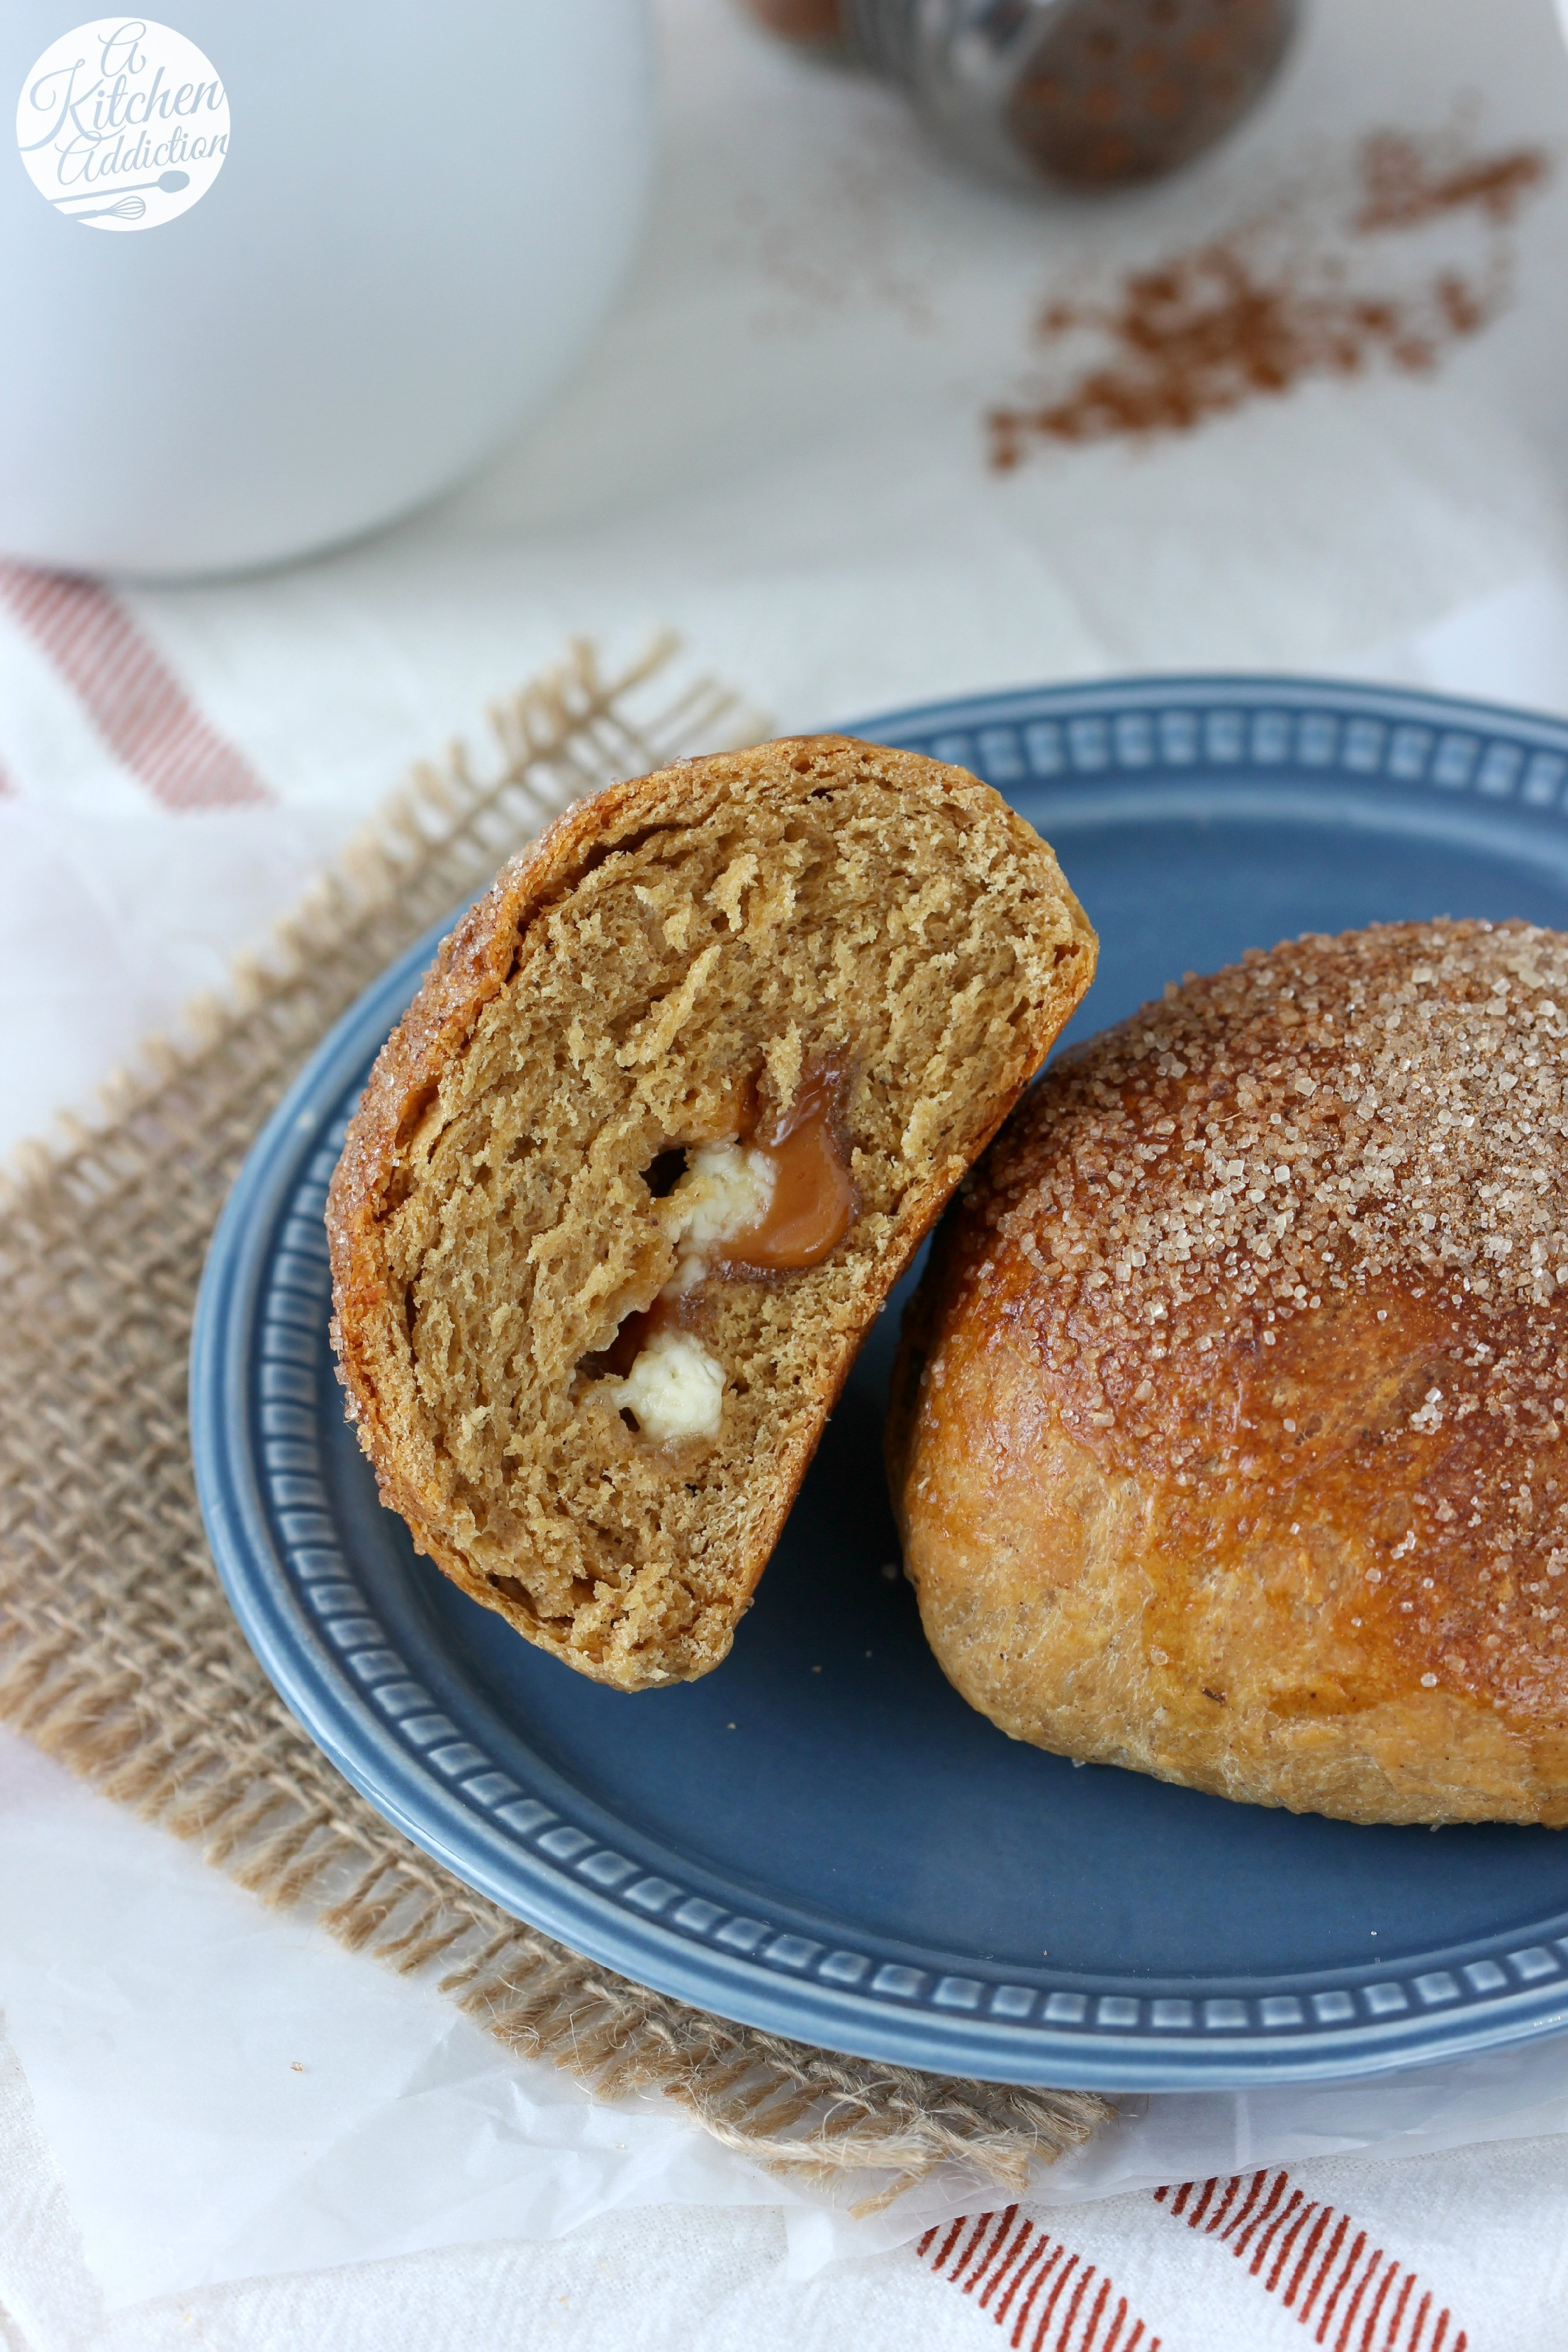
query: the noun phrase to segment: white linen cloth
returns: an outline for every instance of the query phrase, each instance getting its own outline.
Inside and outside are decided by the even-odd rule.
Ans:
[[[982,412],[1026,383],[1042,301],[1243,218],[1290,173],[1331,179],[1365,131],[1439,127],[1473,93],[1476,145],[1563,147],[1568,68],[1547,0],[1321,0],[1278,97],[1234,144],[1176,184],[1092,205],[1026,205],[958,179],[927,152],[893,95],[772,47],[720,0],[665,0],[667,158],[651,245],[620,317],[554,411],[479,482],[395,532],[310,566],[252,580],[83,600],[51,628],[34,583],[0,578],[0,1146],[41,1128],[224,971],[399,776],[582,631],[625,653],[666,622],[783,728],[828,723],[948,692],[1152,667],[1311,668],[1452,688],[1568,712],[1568,417],[1563,177],[1520,211],[1512,305],[1434,376],[1314,383],[1163,445],[1055,449],[1006,478],[984,469]],[[1044,2177],[1017,2221],[916,2251],[927,2224],[995,2201],[949,2179],[871,2225],[776,2184],[652,2102],[595,2109],[553,2070],[508,2061],[437,2000],[256,1906],[183,1850],[0,1738],[0,1993],[15,2055],[0,2053],[0,2340],[37,2352],[163,2345],[734,2344],[992,2341],[1072,2352],[1279,2344],[1315,2341],[1403,2352],[1469,2345],[1521,2352],[1563,2340],[1568,2042],[1341,2091],[1150,2101],[1082,2158]],[[1153,2185],[1263,2168],[1254,2221],[1187,2228]],[[145,721],[154,689],[219,741],[222,805],[182,805],[188,764]],[[1279,2247],[1352,2250],[1360,2270],[1268,2283]]]

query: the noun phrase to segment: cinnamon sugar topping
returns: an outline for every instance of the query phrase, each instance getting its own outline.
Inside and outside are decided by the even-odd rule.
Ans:
[[[1517,922],[1440,921],[1302,939],[1177,988],[1057,1067],[993,1151],[964,1245],[963,1286],[994,1283],[1003,1313],[1032,1328],[1075,1433],[1096,1453],[1245,1512],[1237,1528],[1290,1520],[1292,1493],[1332,1459],[1363,1455],[1377,1538],[1364,1593],[1416,1634],[1444,1633],[1448,1673],[1479,1674],[1489,1689],[1568,1636],[1561,1584],[1568,1551],[1568,937]]]
[[[1300,1311],[1321,1294],[1394,1277],[1428,1283],[1433,1296],[1487,1310],[1549,1301],[1568,1281],[1568,1125],[1562,1082],[1568,1061],[1568,938],[1523,925],[1442,922],[1304,939],[1181,987],[1067,1063],[1046,1085],[1056,1146],[1049,1172],[1003,1220],[1004,1232],[1039,1234],[1063,1275],[1085,1288],[1124,1292],[1140,1322],[1189,1320],[1208,1299],[1270,1320]]]

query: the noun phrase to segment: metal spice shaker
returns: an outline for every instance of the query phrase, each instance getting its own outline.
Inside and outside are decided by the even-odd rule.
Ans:
[[[801,47],[843,54],[850,45],[850,29],[847,21],[846,0],[743,0],[750,13],[773,32]]]
[[[952,148],[982,171],[1015,182],[1104,188],[1160,176],[1194,159],[1230,130],[1259,98],[1284,57],[1300,13],[1300,0],[747,0],[753,12],[789,37],[827,47],[836,40],[909,90],[920,112]]]

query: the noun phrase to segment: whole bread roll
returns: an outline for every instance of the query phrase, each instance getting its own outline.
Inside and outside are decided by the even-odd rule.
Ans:
[[[952,1190],[1001,1123],[1090,981],[1097,943],[1049,849],[999,795],[967,772],[909,753],[826,736],[684,763],[577,804],[459,923],[375,1065],[332,1181],[328,1212],[340,1365],[363,1446],[416,1542],[462,1590],[570,1665],[625,1690],[699,1675],[724,1657],[865,1330]]]
[[[1021,1107],[955,1202],[906,1331],[889,1428],[892,1489],[928,1639],[959,1692],[1012,1736],[1080,1759],[1121,1765],[1232,1798],[1366,1822],[1568,1822],[1568,938],[1519,923],[1438,922],[1303,939],[1178,988],[1054,1068]]]

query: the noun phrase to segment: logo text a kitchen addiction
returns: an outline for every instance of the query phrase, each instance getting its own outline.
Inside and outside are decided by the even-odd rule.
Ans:
[[[200,200],[216,180],[227,153],[230,128],[227,92],[211,63],[195,45],[169,26],[138,17],[116,16],[82,25],[51,43],[26,78],[17,103],[17,146],[33,184],[59,215],[103,229],[130,230],[163,226]]]

